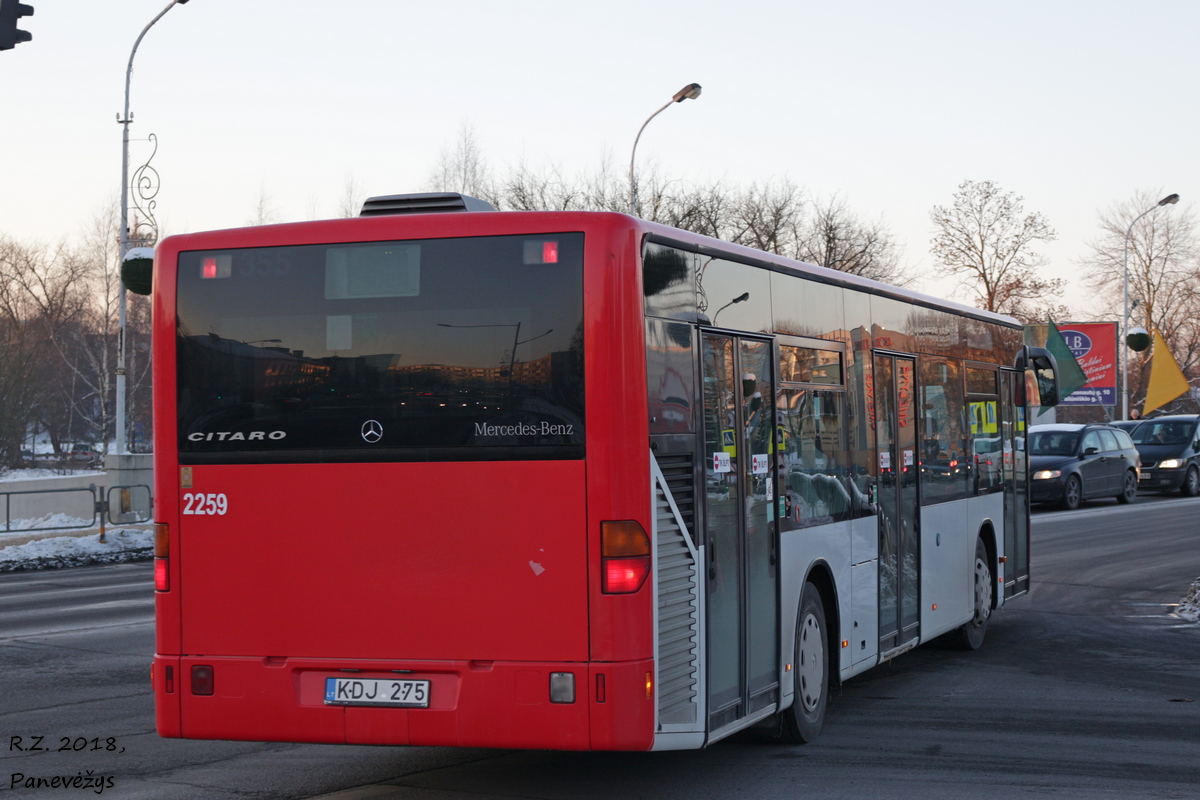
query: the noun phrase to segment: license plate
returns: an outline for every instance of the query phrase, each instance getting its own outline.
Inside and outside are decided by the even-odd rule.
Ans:
[[[377,679],[330,677],[326,679],[324,704],[333,705],[356,705],[410,707],[424,708],[429,706],[430,684],[429,680],[397,679]]]

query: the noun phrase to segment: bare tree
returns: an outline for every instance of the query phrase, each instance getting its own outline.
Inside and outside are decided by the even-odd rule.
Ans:
[[[254,226],[272,224],[277,222],[277,212],[271,203],[271,195],[267,192],[265,182],[260,184],[260,188],[252,214],[247,220],[246,224]]]
[[[1130,225],[1148,209],[1155,207],[1161,192],[1142,190],[1098,213],[1099,236],[1088,244],[1090,254],[1080,261],[1091,277],[1086,281],[1098,301],[1096,311],[1110,318],[1122,319],[1126,235],[1128,231],[1128,270],[1131,325],[1160,330],[1184,373],[1193,379],[1200,375],[1200,239],[1194,207],[1164,208],[1143,216],[1130,230]],[[1129,371],[1131,399],[1137,404],[1144,398],[1150,352],[1130,353]]]
[[[456,192],[490,201],[495,195],[491,175],[473,130],[469,125],[464,123],[460,130],[459,137],[452,149],[442,149],[439,161],[429,178],[429,186],[432,191]]]
[[[347,173],[343,189],[343,193],[338,204],[337,216],[343,218],[350,218],[359,216],[364,202],[363,191],[353,173]]]
[[[1002,190],[995,182],[988,180],[977,182],[968,180],[959,185],[952,207],[937,206],[929,213],[936,233],[931,242],[931,252],[940,264],[939,275],[958,278],[963,286],[972,292],[978,305],[989,311],[1010,314],[1029,321],[1030,310],[1059,293],[1066,281],[1047,277],[1039,270],[1049,262],[1032,249],[1035,243],[1055,240],[1056,233],[1042,214],[1023,212],[1023,198]]]
[[[907,283],[910,279],[899,263],[899,248],[884,224],[862,222],[842,200],[834,199],[808,217],[804,190],[786,178],[740,188],[719,180],[699,186],[664,176],[653,162],[640,167],[636,214],[644,219],[757,249],[892,283]],[[459,191],[486,199],[501,210],[576,210],[628,212],[628,186],[625,171],[614,169],[607,153],[596,171],[570,174],[557,165],[536,169],[523,160],[495,180],[470,127],[464,127],[454,148],[443,150],[429,182],[431,190]]]
[[[914,279],[900,263],[900,249],[892,235],[882,222],[865,222],[854,213],[843,199],[833,196],[823,204],[815,206],[798,243],[798,258],[807,262],[895,285],[906,285]]]
[[[81,287],[85,267],[64,242],[54,247],[22,244],[0,235],[0,466],[12,466],[21,463],[20,446],[31,423],[55,417],[54,370],[47,367],[57,363],[52,346],[56,337],[80,319],[85,300]]]

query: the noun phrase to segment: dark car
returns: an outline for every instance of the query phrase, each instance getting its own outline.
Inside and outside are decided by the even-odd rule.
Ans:
[[[1049,424],[1031,426],[1028,439],[1031,503],[1055,503],[1066,509],[1076,509],[1083,500],[1099,497],[1115,497],[1124,504],[1135,500],[1138,487],[1139,454],[1127,432],[1107,425]]]
[[[1165,492],[1179,490],[1187,497],[1200,496],[1200,432],[1198,428],[1199,415],[1176,415],[1159,417],[1143,421],[1130,435],[1140,454],[1142,467],[1139,489]]]

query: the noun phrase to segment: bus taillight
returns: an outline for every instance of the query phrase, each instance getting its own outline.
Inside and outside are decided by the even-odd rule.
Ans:
[[[620,594],[637,592],[644,584],[651,568],[650,541],[641,525],[635,521],[607,521],[601,523],[602,571],[602,592],[608,594]]]
[[[155,553],[154,568],[155,590],[161,592],[169,591],[169,584],[168,566],[169,562],[169,529],[167,524],[155,524]]]

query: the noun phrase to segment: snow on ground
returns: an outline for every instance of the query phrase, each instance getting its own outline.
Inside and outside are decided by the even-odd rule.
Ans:
[[[104,471],[96,470],[51,469],[38,468],[30,468],[26,469],[18,469],[0,472],[0,482],[9,482],[53,478],[101,475],[106,475]]]
[[[87,520],[73,517],[60,513],[55,513],[36,518],[13,519],[9,523],[9,531],[0,531],[0,546],[3,546],[5,538],[11,538],[17,535],[25,536],[29,532],[38,532],[53,529],[88,528],[94,524],[94,520]]]
[[[1183,619],[1193,622],[1200,622],[1200,578],[1197,578],[1193,583],[1187,596],[1183,601],[1175,610],[1175,614]]]
[[[106,531],[106,543],[100,543],[98,529],[79,535],[50,536],[4,547],[4,541],[16,539],[17,531],[0,535],[0,572],[47,569],[150,559],[153,554],[153,531],[149,529],[129,528],[113,528]]]

